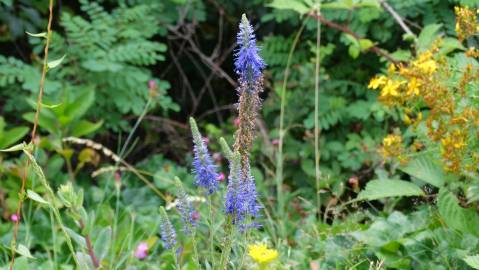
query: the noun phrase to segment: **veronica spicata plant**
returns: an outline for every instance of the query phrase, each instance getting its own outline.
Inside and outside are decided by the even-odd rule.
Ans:
[[[266,66],[263,60],[259,55],[259,48],[256,44],[256,38],[252,27],[245,15],[243,15],[239,26],[239,32],[237,36],[237,43],[238,47],[235,53],[235,71],[238,75],[239,86],[237,90],[239,96],[238,113],[239,125],[235,135],[233,151],[229,147],[223,138],[220,139],[225,155],[229,162],[229,172],[227,188],[224,198],[224,212],[225,216],[224,235],[221,245],[221,257],[219,265],[216,261],[216,250],[214,246],[214,237],[216,233],[213,223],[213,203],[211,198],[219,189],[219,178],[218,169],[209,153],[207,146],[194,119],[190,117],[190,123],[193,140],[194,154],[192,165],[195,185],[206,191],[204,194],[208,197],[209,213],[209,238],[210,268],[223,270],[227,268],[234,237],[237,231],[244,232],[248,229],[260,226],[255,220],[258,216],[261,208],[258,202],[255,180],[251,172],[250,163],[250,151],[254,138],[256,117],[260,106],[259,94],[263,88],[263,78],[262,71]],[[176,178],[175,183],[177,190],[177,207],[184,225],[184,233],[192,238],[196,264],[200,267],[195,235],[197,223],[193,216],[196,213],[188,200],[188,196],[184,189],[180,180]],[[166,249],[172,249],[176,244],[176,236],[174,228],[170,222],[163,207],[161,213],[162,226],[161,235]]]

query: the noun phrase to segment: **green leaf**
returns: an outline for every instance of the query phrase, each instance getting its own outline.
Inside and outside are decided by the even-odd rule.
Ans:
[[[27,146],[27,145],[24,141],[23,143],[17,144],[9,148],[5,149],[0,149],[0,152],[8,152],[23,151]]]
[[[441,167],[438,162],[434,160],[431,156],[423,155],[411,160],[405,167],[399,168],[404,172],[416,178],[434,186],[439,187],[443,186],[445,182],[445,175]]]
[[[349,55],[354,59],[355,59],[359,56],[360,52],[361,51],[359,46],[357,46],[354,44],[353,44],[349,46],[348,51]]]
[[[103,122],[104,121],[100,121],[96,123],[93,123],[89,121],[85,120],[81,120],[72,127],[71,134],[69,135],[76,137],[80,137],[91,133],[95,131],[102,126]]]
[[[92,105],[95,99],[95,95],[94,91],[91,87],[87,87],[75,100],[75,101],[67,105],[67,107],[65,111],[65,115],[66,115],[71,119],[80,119],[88,110]]]
[[[452,228],[458,230],[462,232],[467,232],[479,236],[479,231],[476,229],[479,228],[479,217],[476,212],[472,209],[468,208],[463,208],[459,205],[459,201],[453,193],[449,191],[445,188],[441,188],[439,192],[437,205],[440,213],[444,220],[447,225]]]
[[[104,259],[108,253],[110,245],[110,243],[112,235],[112,231],[111,227],[107,227],[102,229],[99,233],[94,245],[94,250],[95,254],[98,258],[100,261]]]
[[[63,55],[62,57],[56,60],[50,61],[47,65],[49,69],[52,69],[56,67],[61,64],[64,59],[66,56],[67,55]]]
[[[46,205],[50,204],[38,194],[35,192],[29,189],[27,191],[27,195],[30,199],[42,204],[48,204]]]
[[[38,121],[39,126],[44,129],[53,134],[55,134],[59,131],[57,128],[57,122],[55,118],[52,118],[44,114],[40,113]],[[34,123],[35,117],[35,113],[32,112],[23,114],[23,118],[28,121],[32,123]]]
[[[443,24],[431,24],[426,26],[425,26],[419,35],[417,44],[418,46],[419,51],[423,51],[429,49],[439,34],[439,30],[441,29],[442,25]]]
[[[22,138],[28,133],[29,129],[28,127],[16,127],[4,132],[2,137],[1,135],[0,140],[0,149],[8,147],[18,141]]]
[[[373,180],[368,182],[365,189],[358,194],[358,199],[363,200],[373,200],[390,197],[411,196],[421,196],[425,193],[417,186],[413,183],[401,180]]]
[[[365,51],[369,49],[374,46],[374,44],[371,40],[367,39],[359,39],[359,43],[361,50],[361,51]]]
[[[473,256],[468,256],[462,259],[466,262],[466,264],[475,269],[479,269],[479,255],[471,255]]]
[[[80,247],[84,248],[88,247],[86,245],[86,241],[84,237],[67,227],[64,227],[64,228],[67,233]]]
[[[35,259],[31,254],[28,248],[25,246],[21,244],[20,243],[16,250],[17,253],[27,258],[34,259]]]
[[[466,189],[466,197],[468,200],[468,204],[479,201],[479,185],[475,184],[474,184],[470,186]]]
[[[27,31],[26,30],[26,34],[28,34],[30,36],[34,37],[45,38],[47,37],[47,33],[46,32],[36,33],[31,33]]]
[[[298,0],[275,0],[269,4],[267,4],[267,6],[278,9],[282,9],[291,10],[295,11],[301,14],[305,14],[311,11],[311,7],[308,7],[306,3],[304,1]]]

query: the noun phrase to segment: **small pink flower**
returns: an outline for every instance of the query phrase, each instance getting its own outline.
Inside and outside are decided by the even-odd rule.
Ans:
[[[272,145],[279,145],[280,141],[279,139],[274,139],[271,141]]]
[[[149,80],[148,82],[148,86],[150,90],[156,89],[157,87],[156,81],[154,80]]]
[[[196,221],[200,219],[200,213],[196,211],[194,211],[191,213],[191,217],[193,221]]]
[[[225,179],[225,175],[222,171],[218,176],[217,179],[218,181],[223,182]]]
[[[18,222],[20,219],[18,215],[16,214],[12,214],[10,218],[12,222]]]
[[[203,137],[202,139],[205,144],[208,144],[209,142],[209,138],[207,137]]]
[[[240,124],[240,119],[239,118],[235,118],[233,121],[233,123],[235,126],[239,126]]]
[[[148,253],[148,244],[145,242],[140,242],[137,247],[134,254],[135,257],[141,260],[147,257]]]

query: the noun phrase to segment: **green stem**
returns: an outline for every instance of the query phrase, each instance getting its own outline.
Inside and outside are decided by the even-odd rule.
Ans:
[[[178,270],[182,270],[181,269],[178,259],[178,256],[177,256],[175,248],[172,248],[171,250],[173,255],[175,264],[175,268]]]
[[[319,124],[319,104],[320,72],[320,54],[321,32],[321,25],[320,20],[317,20],[317,37],[316,48],[315,71],[315,108],[314,112],[315,122],[314,136],[315,154],[315,173],[316,191],[317,211],[317,215],[318,221],[320,218],[321,207],[320,188],[320,174],[321,174],[319,166],[320,158],[319,144],[320,134],[321,130]],[[322,1],[318,0],[319,4],[317,12],[320,16],[320,7]]]
[[[196,230],[194,230],[192,236],[192,242],[194,255],[194,259],[196,264],[198,268],[196,268],[201,270],[201,266],[199,261],[199,257],[197,248],[196,235]]]
[[[209,214],[208,218],[209,230],[209,239],[210,259],[211,265],[214,269],[215,260],[214,251],[214,230],[213,232],[214,227],[213,222],[213,218],[212,201],[211,196],[208,196]]]
[[[277,157],[276,172],[276,178],[275,176],[277,199],[278,204],[277,207],[277,214],[280,221],[279,226],[280,237],[284,239],[285,235],[284,221],[284,201],[282,188],[283,176],[283,142],[285,133],[284,122],[284,117],[286,98],[286,88],[289,75],[290,69],[293,53],[297,45],[302,32],[305,26],[306,19],[295,36],[294,40],[289,53],[282,86],[281,93],[280,119],[279,134],[279,140]]]
[[[227,265],[231,251],[232,245],[232,237],[234,226],[233,228],[232,220],[230,215],[228,215],[228,218],[225,230],[225,233],[223,245],[223,250],[221,256],[220,262],[220,266],[219,270],[225,270],[227,269]]]

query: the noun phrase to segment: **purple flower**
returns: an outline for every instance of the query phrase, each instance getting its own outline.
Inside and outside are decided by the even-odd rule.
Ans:
[[[194,147],[194,158],[192,163],[193,167],[193,171],[195,178],[195,183],[197,186],[205,188],[207,190],[207,194],[212,194],[218,187],[218,178],[217,167],[214,163],[212,158],[208,151],[208,150],[204,141],[193,118],[190,118],[190,123],[193,137]]]
[[[170,249],[174,247],[177,243],[175,230],[169,219],[165,209],[162,206],[160,209],[160,222],[161,220],[160,228],[160,232],[161,238],[166,249]]]
[[[242,171],[240,156],[237,151],[230,162],[230,174],[228,180],[227,195],[226,193],[225,204],[226,213],[232,217],[233,224],[240,224],[241,227],[250,226],[250,224],[245,224],[245,219],[249,218],[253,219],[259,217],[259,212],[261,208],[258,203],[257,199],[257,195],[254,177],[251,174],[249,166],[247,168],[247,173],[245,176]]]
[[[148,244],[145,242],[140,242],[137,247],[134,253],[134,256],[139,259],[141,260],[147,257],[148,253]]]
[[[239,25],[239,32],[237,35],[237,41],[238,47],[235,54],[235,60],[234,64],[236,73],[240,76],[240,81],[253,85],[261,75],[261,71],[265,66],[263,59],[259,55],[259,48],[256,44],[256,39],[253,28],[244,14],[243,13],[242,19]]]

